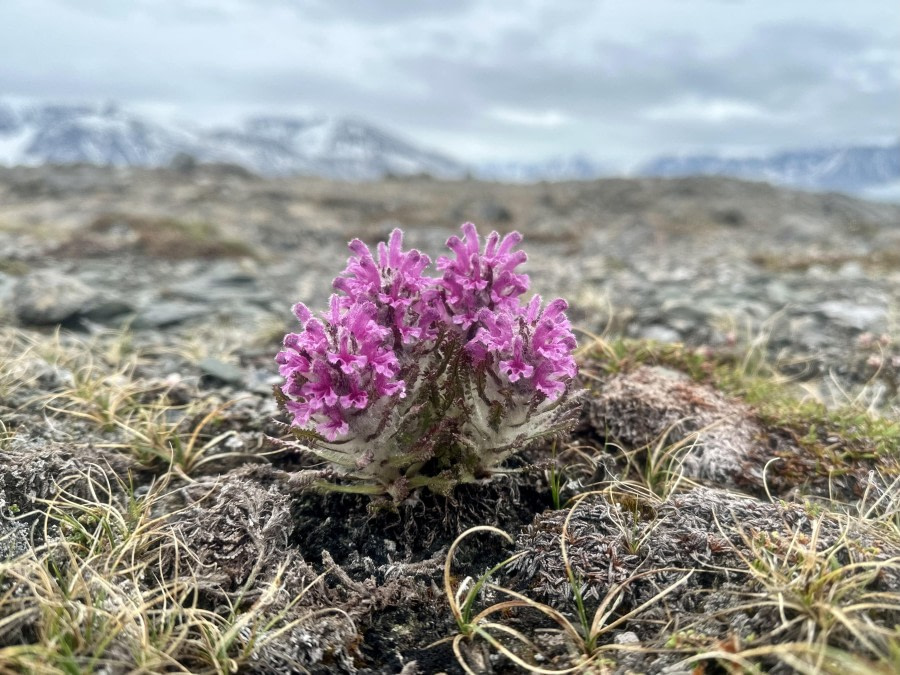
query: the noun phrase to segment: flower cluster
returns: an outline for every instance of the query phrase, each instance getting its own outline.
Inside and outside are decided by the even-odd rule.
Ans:
[[[466,350],[476,364],[484,362],[493,354],[500,372],[512,383],[522,381],[548,398],[554,400],[564,393],[566,381],[574,376],[576,372],[574,360],[571,354],[576,345],[564,312],[567,306],[564,300],[557,299],[541,310],[541,297],[536,294],[527,306],[498,313],[487,309],[480,310],[477,315],[478,330],[474,338],[466,344]]]
[[[287,380],[281,391],[287,398],[284,404],[293,417],[293,425],[304,427],[314,420],[318,431],[331,441],[350,432],[347,416],[353,411],[367,409],[371,398],[396,396],[405,397],[405,383],[396,377],[399,366],[398,359],[386,340],[391,331],[375,321],[376,309],[372,302],[361,302],[342,308],[338,296],[332,296],[329,317],[325,324],[314,317],[303,303],[295,304],[294,311],[303,328],[301,333],[289,333],[284,340],[284,349],[276,358],[280,373]]]
[[[516,270],[526,259],[525,252],[514,250],[522,238],[518,233],[488,236],[483,252],[475,226],[469,223],[462,226],[463,238],[451,237],[446,244],[456,256],[441,256],[435,263],[442,277],[427,276],[430,258],[414,249],[403,252],[402,231],[394,229],[387,244],[378,244],[376,257],[361,240],[352,240],[347,268],[335,279],[329,310],[317,318],[300,302],[293,308],[303,330],[288,334],[276,359],[286,383],[275,392],[290,417],[298,438],[309,443],[308,449],[341,470],[341,476],[357,480],[358,491],[402,498],[421,485],[445,491],[457,483],[484,475],[530,440],[562,431],[572,424],[575,405],[567,393],[576,369],[572,354],[575,344],[562,298],[543,306],[540,295],[523,304],[530,279]]]
[[[471,222],[462,225],[463,239],[453,236],[447,242],[448,247],[456,253],[456,260],[443,256],[437,260],[437,267],[444,273],[440,283],[446,294],[447,303],[455,323],[466,329],[477,321],[479,312],[483,309],[504,313],[517,310],[519,306],[519,296],[527,291],[529,283],[527,275],[516,273],[515,268],[528,259],[524,252],[511,250],[523,239],[518,232],[509,233],[501,242],[496,232],[492,232],[487,241],[484,253],[480,253],[480,241],[475,227]]]

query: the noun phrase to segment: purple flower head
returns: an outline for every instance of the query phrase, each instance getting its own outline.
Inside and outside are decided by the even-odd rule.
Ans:
[[[474,337],[466,345],[466,350],[478,364],[494,357],[500,373],[511,383],[515,383],[524,392],[528,387],[554,401],[565,392],[565,383],[575,375],[576,367],[572,355],[576,342],[564,313],[567,305],[563,299],[554,300],[541,312],[541,296],[535,295],[528,305],[494,311],[483,308],[475,318],[479,327]]]
[[[350,242],[349,247],[353,255],[349,258],[345,270],[333,282],[334,289],[344,294],[340,301],[343,306],[349,306],[363,300],[371,301],[378,309],[379,324],[390,327],[405,344],[429,335],[431,326],[436,317],[426,301],[427,292],[433,285],[433,279],[422,274],[431,261],[428,257],[414,248],[406,252],[402,251],[403,235],[401,229],[393,229],[388,244],[378,243],[376,261],[369,248],[357,238]]]
[[[365,300],[343,306],[338,296],[332,296],[329,312],[320,321],[302,304],[295,305],[295,314],[301,322],[302,332],[288,334],[284,340],[284,348],[276,357],[280,374],[287,380],[280,390],[289,400],[285,407],[293,416],[293,426],[304,427],[311,424],[331,442],[350,432],[349,419],[365,410],[373,399],[383,396],[405,395],[405,383],[396,377],[399,364],[390,344],[391,330],[376,323],[376,304]]]
[[[455,254],[455,259],[443,255],[437,259],[437,268],[444,273],[441,282],[453,323],[467,329],[475,322],[479,311],[483,308],[500,311],[516,308],[519,304],[518,297],[528,289],[529,282],[528,275],[516,273],[515,268],[527,260],[525,252],[511,250],[523,239],[518,232],[509,233],[501,241],[498,232],[492,232],[487,239],[484,252],[480,251],[480,238],[472,222],[462,225],[463,239],[453,236],[448,239],[447,245]]]

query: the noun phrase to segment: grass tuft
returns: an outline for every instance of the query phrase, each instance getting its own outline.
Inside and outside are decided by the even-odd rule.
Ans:
[[[224,605],[212,606],[204,598],[204,571],[174,526],[180,511],[162,508],[174,497],[165,480],[155,483],[145,494],[138,494],[128,480],[112,476],[99,467],[89,467],[60,486],[55,498],[43,501],[41,514],[21,514],[22,519],[38,515],[36,526],[43,542],[15,559],[0,562],[0,672],[74,673],[79,672],[154,672],[231,673],[252,661],[255,652],[297,625],[315,620],[323,611],[308,611],[293,619],[290,614],[320,577],[314,580],[280,610],[272,611],[272,600],[279,592],[284,569],[279,569],[252,604],[241,602],[241,595]]]

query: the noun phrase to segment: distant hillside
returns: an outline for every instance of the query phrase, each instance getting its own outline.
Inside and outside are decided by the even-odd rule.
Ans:
[[[637,173],[647,176],[673,177],[695,175],[720,175],[755,180],[764,180],[774,184],[811,189],[837,190],[854,193],[876,190],[900,182],[900,143],[887,146],[865,146],[783,152],[762,158],[727,158],[705,155],[657,158],[641,167]]]
[[[291,117],[258,116],[232,126],[215,128],[164,121],[111,105],[24,104],[0,101],[0,166],[85,163],[116,166],[160,167],[169,165],[178,155],[188,155],[199,161],[236,164],[258,174],[270,176],[307,175],[354,180],[423,174],[439,178],[461,178],[470,174],[482,179],[506,182],[588,180],[615,175],[615,170],[584,155],[561,156],[535,161],[495,160],[472,167],[446,155],[425,149],[361,120],[327,116]],[[756,158],[726,158],[710,155],[663,156],[638,167],[636,175],[667,177],[715,175],[765,181],[778,185],[817,190],[836,190],[879,199],[900,199],[900,143],[886,146],[860,146],[792,151]]]
[[[63,164],[83,162],[101,165],[154,167],[165,166],[180,154],[188,154],[198,160],[233,163],[264,175],[308,174],[342,179],[373,179],[391,175],[427,174],[438,177],[453,178],[465,175],[466,167],[449,157],[423,149],[362,121],[324,116],[307,118],[254,118],[234,128],[205,129],[163,122],[125,110],[114,105],[15,105],[0,101],[0,164],[15,165]]]
[[[589,180],[614,174],[611,169],[582,155],[556,157],[537,161],[507,161],[499,160],[483,163],[477,168],[477,176],[483,179],[510,182],[560,181],[569,180]]]
[[[723,176],[768,182],[776,185],[806,189],[842,191],[880,199],[900,199],[900,143],[886,146],[857,146],[780,152],[767,157],[745,158],[728,158],[712,155],[661,156],[626,174],[652,177]],[[592,180],[617,174],[608,166],[594,161],[582,154],[537,161],[511,161],[497,160],[481,164],[476,171],[479,178],[509,182],[527,182],[573,180]]]

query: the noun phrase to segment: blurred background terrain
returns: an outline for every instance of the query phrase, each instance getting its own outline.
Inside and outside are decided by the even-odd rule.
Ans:
[[[579,329],[721,349],[762,345],[767,358],[799,377],[820,382],[880,383],[872,395],[883,403],[896,396],[900,354],[896,341],[900,287],[900,10],[892,3],[795,2],[778,4],[719,0],[620,2],[320,2],[311,0],[148,2],[37,0],[0,6],[0,245],[1,321],[26,326],[123,327],[146,332],[190,332],[197,324],[287,327],[291,303],[324,304],[352,236],[373,243],[401,226],[412,244],[434,252],[462,222],[525,233],[535,290],[569,298]]]
[[[201,165],[168,170],[80,166],[0,169],[0,287],[5,321],[34,327],[62,325],[83,331],[126,326],[146,336],[193,335],[201,325],[241,334],[247,342],[266,332],[270,352],[293,321],[289,308],[297,300],[325,308],[332,278],[342,269],[349,239],[359,237],[371,244],[385,240],[394,226],[406,230],[406,242],[436,256],[457,223],[472,220],[483,228],[523,231],[533,289],[546,297],[564,295],[572,306],[571,317],[584,336],[602,334],[687,343],[696,347],[743,350],[755,345],[778,368],[828,389],[835,375],[846,386],[866,386],[875,400],[887,405],[895,399],[900,375],[900,352],[896,343],[900,285],[900,205],[862,201],[844,195],[801,192],[719,177],[615,179],[526,185],[406,178],[355,183],[316,178],[262,178],[231,165]]]

